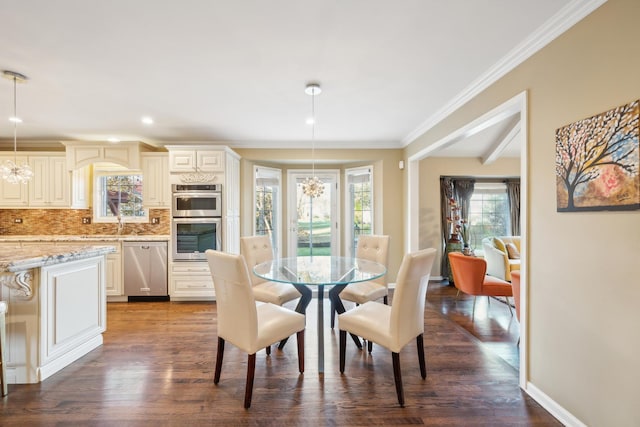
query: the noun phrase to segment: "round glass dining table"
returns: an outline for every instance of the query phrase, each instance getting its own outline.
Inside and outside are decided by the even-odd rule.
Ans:
[[[324,348],[323,303],[325,286],[332,286],[342,288],[351,283],[373,280],[386,274],[386,267],[382,264],[372,261],[348,257],[326,256],[301,256],[276,259],[256,265],[253,270],[254,274],[266,280],[277,282],[290,283],[302,294],[301,298],[295,310],[304,314],[312,296],[312,288],[317,288],[318,310],[317,328],[318,332],[318,367],[319,373],[324,373]],[[339,299],[334,304],[338,313],[344,312],[344,308]],[[358,344],[360,344],[358,337],[354,337]],[[331,293],[338,295],[339,291]]]

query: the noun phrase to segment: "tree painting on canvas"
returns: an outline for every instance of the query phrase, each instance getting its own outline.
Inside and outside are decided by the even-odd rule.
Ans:
[[[556,168],[557,212],[565,212],[607,210],[631,210],[640,209],[640,182],[639,161],[640,155],[639,100],[630,103],[589,118],[578,121],[556,130]]]

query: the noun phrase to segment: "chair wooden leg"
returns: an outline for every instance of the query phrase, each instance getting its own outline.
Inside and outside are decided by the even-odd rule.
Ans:
[[[474,296],[473,306],[472,311],[472,318],[474,318],[475,314],[475,309],[477,296]]]
[[[368,347],[368,352],[370,353],[372,352],[372,348],[373,344],[372,341],[368,340],[370,341],[367,341]]]
[[[394,373],[394,377],[396,389],[397,393],[398,401],[401,407],[404,407],[404,397],[400,365],[400,358],[399,353],[392,352],[392,356]]]
[[[299,371],[300,373],[304,373],[304,341],[305,331],[304,329],[298,332],[297,333],[297,343],[298,353]]]
[[[218,337],[217,353],[216,360],[216,364],[214,378],[214,384],[218,384],[219,380],[220,380],[221,370],[223,358],[225,342],[221,337]]]
[[[265,350],[267,355],[270,355],[271,353],[271,345],[267,345],[269,346],[266,346]]]
[[[386,305],[388,305],[388,295],[385,295],[383,298],[383,303]]]
[[[350,334],[353,340],[353,341],[358,348],[358,349],[362,349],[362,344],[358,336],[354,334]]]
[[[423,338],[423,334],[421,334],[416,337],[418,355],[420,370],[422,378],[422,379],[426,379],[426,367],[424,347]]]
[[[340,373],[344,373],[345,368],[346,350],[346,331],[340,329],[339,334],[339,340],[340,362]]]
[[[247,373],[244,404],[244,408],[247,409],[251,406],[252,392],[255,373],[256,358],[256,354],[255,353],[248,355]]]

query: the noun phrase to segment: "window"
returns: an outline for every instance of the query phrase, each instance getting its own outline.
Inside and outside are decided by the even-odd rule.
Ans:
[[[482,251],[482,239],[488,237],[510,235],[510,221],[509,204],[506,186],[504,183],[476,183],[474,187],[474,191],[470,201],[469,216],[469,223],[470,245],[475,251]]]
[[[279,230],[281,219],[281,183],[281,170],[263,167],[256,167],[254,170],[255,193],[254,202],[254,235],[269,235],[270,237],[275,256],[280,256],[281,236]]]
[[[372,186],[372,166],[362,168],[346,170],[347,192],[347,212],[348,218],[346,223],[350,225],[347,229],[350,255],[355,255],[359,235],[364,234],[368,235],[373,234],[373,205],[372,201],[373,197]]]
[[[120,168],[110,168],[95,167],[94,172],[94,222],[118,222],[118,216],[124,222],[148,222],[148,211],[142,207],[142,192],[143,178],[141,173]]]

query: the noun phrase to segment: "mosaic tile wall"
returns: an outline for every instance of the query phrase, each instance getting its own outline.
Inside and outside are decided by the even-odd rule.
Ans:
[[[82,224],[82,218],[92,218],[92,209],[0,209],[0,236],[31,235],[106,235],[117,234],[117,223],[98,223]],[[149,209],[149,218],[159,218],[159,224],[125,223],[123,234],[156,235],[170,235],[170,209]],[[22,220],[21,224],[15,220]]]

